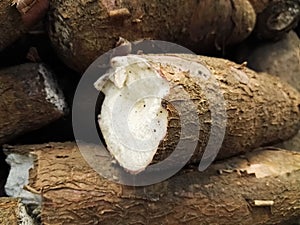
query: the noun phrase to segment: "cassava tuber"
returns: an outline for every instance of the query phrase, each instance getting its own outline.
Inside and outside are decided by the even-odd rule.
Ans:
[[[25,25],[22,20],[20,13],[18,12],[16,8],[11,6],[12,1],[10,0],[1,0],[0,3],[0,21],[1,25],[0,30],[0,51],[2,50],[11,44],[15,41],[23,34],[28,31]]]
[[[300,216],[300,154],[283,150],[265,149],[246,154],[242,157],[236,157],[213,165],[203,173],[192,169],[186,169],[169,179],[157,184],[145,187],[133,187],[117,184],[98,175],[84,160],[74,143],[50,143],[43,145],[15,146],[6,147],[5,154],[30,154],[32,158],[32,168],[29,173],[29,177],[25,189],[30,192],[42,196],[41,221],[44,225],[57,224],[69,225],[78,224],[84,225],[95,224],[109,225],[114,224],[183,224],[196,225],[221,224],[259,225],[284,224]],[[108,170],[107,165],[102,164],[103,157],[99,155],[95,158],[104,170]],[[87,150],[93,152],[93,148],[98,148],[98,146],[86,146]],[[16,164],[15,171],[23,164]]]
[[[40,21],[44,16],[47,11],[48,7],[48,0],[4,0],[0,0],[0,20],[1,26],[0,31],[0,52],[7,47],[19,38],[24,34],[34,25]],[[16,7],[14,6],[16,3]]]
[[[224,49],[227,46],[243,41],[251,32],[255,25],[256,15],[250,3],[245,0],[217,0],[213,1],[209,0],[200,1],[188,0],[144,1],[146,0],[134,1],[129,0],[121,1],[110,1],[106,0],[96,1],[69,1],[55,0],[50,2],[49,24],[49,35],[54,47],[58,54],[65,64],[78,71],[82,72],[99,56],[114,48],[121,37],[131,42],[143,39],[155,39],[160,40],[173,41],[198,52],[207,52]]]
[[[66,104],[63,96],[54,79],[51,71],[42,64],[24,64],[22,65],[16,66],[0,70],[0,144],[6,143],[21,134],[40,128],[45,125],[62,117],[66,112]]]
[[[18,9],[22,16],[22,19],[24,23],[27,27],[30,27],[39,22],[45,15],[48,9],[49,5],[49,0],[13,0],[13,4],[16,4],[16,8]]]
[[[131,55],[120,57],[116,57],[111,60],[112,68],[107,74],[101,77],[94,85],[105,94],[105,96],[99,116],[99,124],[109,151],[126,170],[135,173],[141,172],[152,162],[159,162],[168,157],[176,149],[176,154],[170,158],[170,164],[175,165],[181,160],[191,156],[191,162],[200,162],[211,137],[216,138],[213,146],[204,158],[212,160],[218,149],[217,141],[221,141],[222,145],[218,154],[219,159],[229,157],[255,148],[264,145],[285,140],[294,135],[298,131],[300,123],[300,94],[290,86],[278,79],[266,74],[258,74],[242,65],[236,64],[227,60],[193,55],[167,54],[165,55]],[[192,154],[187,146],[195,144]],[[226,129],[225,136],[221,137],[223,129]],[[218,92],[224,97],[223,102]]]

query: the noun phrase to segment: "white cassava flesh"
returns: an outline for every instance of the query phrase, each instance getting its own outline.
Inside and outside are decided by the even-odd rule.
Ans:
[[[123,167],[131,172],[137,173],[145,169],[146,166],[150,164],[162,139],[166,136],[168,120],[168,112],[162,106],[162,100],[169,92],[169,87],[168,82],[161,77],[145,60],[137,56],[131,56],[129,57],[115,57],[112,61],[112,70],[96,82],[95,86],[105,94],[105,99],[102,105],[101,113],[99,116],[99,124],[109,150],[119,163]]]
[[[41,202],[41,198],[39,195],[31,193],[31,192],[24,189],[24,187],[28,184],[29,176],[29,170],[33,168],[34,166],[34,161],[33,157],[29,155],[25,155],[17,154],[12,153],[7,156],[6,161],[10,167],[10,172],[5,185],[5,191],[8,196],[22,199],[22,203],[27,204],[39,205]]]
[[[63,112],[66,110],[67,106],[64,99],[63,94],[58,87],[58,85],[54,78],[53,74],[42,64],[41,65],[40,63],[38,72],[43,76],[44,80],[44,86],[45,86],[44,90],[46,94],[46,100],[54,105],[59,111]]]

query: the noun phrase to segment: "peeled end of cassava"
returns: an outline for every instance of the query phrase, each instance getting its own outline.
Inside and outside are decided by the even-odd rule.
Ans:
[[[167,81],[144,59],[138,56],[128,55],[130,56],[116,57],[111,60],[111,70],[95,83],[96,88],[104,93],[105,97],[98,120],[100,128],[110,153],[123,168],[131,173],[136,174],[144,170],[151,162],[157,150],[160,143],[166,135],[168,122],[168,113],[166,109],[162,107],[162,100],[169,92],[169,86]]]

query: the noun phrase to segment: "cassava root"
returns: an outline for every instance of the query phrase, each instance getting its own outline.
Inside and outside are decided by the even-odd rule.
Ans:
[[[25,189],[42,196],[41,220],[44,225],[57,224],[80,224],[84,225],[93,224],[177,224],[202,225],[211,224],[221,224],[259,225],[284,224],[300,216],[300,185],[300,154],[283,150],[268,148],[263,149],[247,154],[242,157],[236,157],[214,164],[203,173],[193,169],[185,169],[173,177],[160,183],[145,187],[133,187],[121,185],[99,176],[83,159],[75,143],[50,143],[45,145],[11,146],[5,149],[6,154],[29,154],[35,159],[33,169],[30,170],[29,181]],[[99,161],[103,170],[109,170],[106,164],[101,164],[102,156],[98,156],[94,158]],[[86,146],[87,150],[92,151],[99,146]]]
[[[55,49],[64,63],[73,69],[82,72],[99,56],[116,47],[120,37],[131,42],[147,39],[173,41],[199,53],[210,52],[218,50],[223,50],[227,46],[241,42],[249,36],[255,25],[256,15],[252,6],[247,0],[235,0],[231,1],[223,0],[217,0],[213,1],[209,0],[196,1],[190,0],[166,0],[163,2],[159,0],[149,1],[144,0],[136,1],[127,0],[123,1],[82,1],[76,0],[71,2],[59,0],[55,0],[50,3],[49,23],[49,35]]]
[[[67,107],[63,96],[59,88],[54,79],[52,72],[43,64],[39,64],[29,63],[0,70],[0,144],[6,143],[17,136],[39,128],[64,116],[67,111]]]
[[[285,140],[296,134],[300,124],[300,94],[287,84],[267,74],[258,74],[242,65],[236,64],[227,60],[201,56],[173,54],[175,55],[131,55],[113,58],[111,62],[112,68],[107,74],[99,79],[95,86],[105,94],[105,96],[99,116],[99,124],[108,149],[122,167],[133,173],[138,173],[144,170],[150,163],[159,162],[167,158],[177,148],[176,155],[173,155],[170,164],[175,165],[179,161],[191,156],[190,162],[199,162],[203,156],[208,159],[213,160],[216,155],[217,144],[204,155],[210,136],[216,135],[222,145],[217,157],[218,159],[225,158],[268,144]],[[194,153],[190,153],[188,146],[195,143]],[[208,75],[204,68],[208,68],[212,76]],[[188,131],[182,132],[183,127],[187,127]],[[223,138],[221,134],[222,130],[226,130]],[[183,139],[185,144],[179,145]],[[198,76],[199,71],[204,73]],[[214,131],[213,125],[217,127]],[[218,95],[218,91],[223,98]]]

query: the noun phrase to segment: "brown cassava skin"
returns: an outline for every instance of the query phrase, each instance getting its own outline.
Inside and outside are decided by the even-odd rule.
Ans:
[[[17,4],[16,6],[20,13],[21,13],[24,24],[28,27],[30,27],[41,21],[42,19],[45,15],[48,10],[49,6],[49,0],[14,0]]]
[[[178,43],[198,52],[207,52],[217,49],[222,49],[226,46],[240,42],[246,38],[251,32],[255,25],[256,15],[251,5],[248,1],[242,0],[226,1],[228,0],[206,1],[183,0],[161,1],[160,0],[148,1],[143,0],[137,1],[128,0],[122,1],[96,0],[98,1],[69,1],[55,0],[50,2],[49,25],[49,36],[58,55],[67,65],[77,71],[82,72],[98,57],[115,47],[120,37],[124,38],[131,42],[143,39],[154,39],[170,41]]]
[[[129,187],[112,182],[98,175],[84,160],[74,143],[51,143],[43,145],[17,146],[8,148],[6,152],[18,152],[24,154],[30,152],[36,159],[34,168],[30,172],[30,179],[27,189],[34,193],[40,193],[43,198],[41,213],[41,220],[44,225],[57,224],[80,224],[84,225],[91,224],[177,224],[202,225],[211,224],[239,224],[243,225],[270,224],[284,224],[289,221],[300,216],[300,185],[300,154],[282,150],[266,149],[212,165],[209,169],[202,173],[192,169],[186,169],[173,177],[160,183],[145,187]],[[254,200],[262,200],[273,201],[274,205],[261,207],[254,204]],[[108,165],[103,165],[102,169],[106,170]],[[94,146],[85,146],[91,150]],[[97,160],[102,161],[101,155]]]
[[[1,26],[0,31],[0,51],[1,51],[10,45],[24,34],[33,26],[42,20],[48,9],[49,4],[49,0],[0,0],[0,22]]]
[[[19,225],[19,209],[20,199],[10,198],[6,198],[2,197],[4,198],[0,198],[0,224],[17,225]]]
[[[15,198],[3,197],[1,198],[0,199],[0,224],[7,225],[34,225],[36,224],[33,220],[28,214],[25,205],[21,203],[21,199],[19,198]]]
[[[300,2],[297,0],[249,0],[257,14],[257,23],[254,32],[256,36],[262,39],[270,39],[277,40],[283,38],[284,34],[296,27],[300,18]]]
[[[21,134],[40,128],[45,125],[62,117],[65,113],[47,100],[47,97],[45,89],[44,79],[39,71],[41,64],[25,64],[0,70],[0,144],[6,143]]]
[[[272,75],[277,76],[288,83],[300,92],[300,40],[295,32],[292,31],[285,35],[283,39],[277,42],[272,43],[267,43],[259,45],[255,47],[247,44],[241,48],[238,54],[238,62],[247,61],[247,66],[252,69],[259,72],[266,72]],[[291,150],[296,150],[300,149],[300,130],[297,135],[291,139],[279,144],[280,147]]]
[[[28,30],[23,22],[20,14],[16,8],[12,6],[12,1],[10,0],[1,0],[0,3],[0,22],[1,26],[0,31],[0,51],[2,50],[11,44],[15,41],[23,34]]]
[[[186,146],[181,146],[177,145],[180,138],[190,143],[199,142],[190,161],[192,163],[197,163],[201,160],[210,136],[212,123],[211,110],[215,109],[217,113],[214,124],[218,127],[226,129],[225,136],[220,151],[218,152],[217,159],[226,158],[241,153],[252,150],[258,147],[272,143],[280,142],[289,138],[296,134],[300,126],[300,93],[287,84],[277,78],[267,74],[258,74],[244,65],[239,65],[227,60],[202,56],[173,54],[164,56],[172,56],[178,59],[197,62],[207,67],[213,76],[207,80],[203,79],[183,70],[176,69],[176,64],[171,64],[167,65],[158,63],[152,59],[156,57],[159,63],[164,55],[140,55],[169,82],[171,92],[165,99],[172,99],[167,103],[163,103],[163,107],[168,111],[168,124],[167,133],[158,148],[154,157],[153,162],[161,161],[169,156],[176,148],[179,149],[171,165],[176,165],[177,160],[181,161],[183,156],[189,156],[186,150]],[[199,133],[199,137],[191,136],[196,130],[190,131],[186,136],[180,137],[180,118],[185,118],[192,130],[198,119],[200,127]],[[188,104],[189,100],[184,100],[184,92],[188,94],[193,103],[197,108],[197,118],[192,117],[191,108]],[[225,110],[227,115],[221,114],[219,106],[223,104],[217,95],[217,88],[224,97]],[[214,100],[210,103],[207,97],[206,90],[215,90],[216,92],[211,92]],[[173,106],[180,103],[180,107],[183,111],[181,117]],[[214,153],[210,152],[206,157],[213,157]],[[223,120],[227,116],[227,124]],[[213,77],[217,81],[213,81]],[[222,141],[222,137],[218,138]]]

